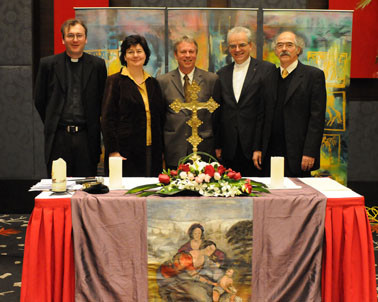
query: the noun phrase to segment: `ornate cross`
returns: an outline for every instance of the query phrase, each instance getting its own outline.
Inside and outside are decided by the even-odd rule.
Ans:
[[[190,98],[187,102],[182,102],[177,99],[172,103],[170,104],[170,108],[178,114],[180,110],[187,109],[192,111],[192,115],[191,119],[186,122],[192,129],[192,134],[187,140],[193,147],[193,153],[197,153],[198,149],[197,147],[203,140],[198,134],[198,128],[203,122],[198,118],[197,111],[201,109],[206,109],[212,113],[220,106],[211,96],[208,101],[204,102],[198,102],[198,94],[201,90],[200,86],[193,80],[192,84],[189,86],[188,90]]]

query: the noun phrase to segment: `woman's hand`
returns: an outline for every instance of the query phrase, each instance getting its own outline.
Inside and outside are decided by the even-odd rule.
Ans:
[[[109,154],[109,157],[120,157],[124,160],[126,160],[128,159],[124,157],[118,152],[113,152]]]

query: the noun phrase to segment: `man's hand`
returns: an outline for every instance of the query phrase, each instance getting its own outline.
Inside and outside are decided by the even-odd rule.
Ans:
[[[258,170],[262,170],[261,163],[262,152],[260,151],[254,151],[252,159],[255,166]]]
[[[302,158],[302,160],[301,167],[303,171],[310,171],[312,168],[314,164],[315,160],[315,158],[313,157],[311,157],[303,155]]]
[[[221,158],[222,153],[222,149],[215,149],[215,153],[218,160],[222,159]]]

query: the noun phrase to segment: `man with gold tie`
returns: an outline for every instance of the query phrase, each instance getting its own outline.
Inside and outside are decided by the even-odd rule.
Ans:
[[[190,102],[191,100],[187,87],[195,81],[199,87],[198,98],[198,102],[206,102],[212,97],[214,87],[217,77],[214,73],[208,72],[195,66],[198,50],[198,44],[194,39],[188,36],[183,36],[174,43],[174,55],[178,64],[178,68],[158,77],[157,79],[160,85],[166,106],[166,117],[164,129],[164,159],[166,164],[166,168],[176,169],[180,159],[188,154],[192,153],[193,147],[187,140],[192,134],[192,129],[187,123],[192,117],[192,111],[185,109],[175,112],[170,105],[176,100],[183,102]],[[198,129],[198,133],[202,140],[198,147],[198,151],[202,151],[213,155],[215,154],[214,147],[213,114],[206,109],[197,111],[198,117],[202,122]]]
[[[280,67],[269,75],[263,85],[263,109],[260,113],[259,117],[257,141],[258,145],[253,157],[254,164],[259,170],[263,169],[265,177],[270,174],[270,156],[281,156],[285,158],[285,176],[296,177],[306,177],[311,176],[311,171],[320,168],[320,149],[324,128],[326,104],[326,89],[324,72],[318,68],[302,64],[298,59],[304,48],[304,40],[292,32],[287,31],[279,34],[273,42],[273,47],[276,55],[280,61]]]

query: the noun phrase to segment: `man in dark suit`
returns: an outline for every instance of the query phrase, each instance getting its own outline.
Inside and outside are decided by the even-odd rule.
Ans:
[[[199,85],[201,90],[198,94],[198,101],[203,102],[208,101],[213,94],[213,89],[217,78],[216,74],[195,67],[198,50],[198,46],[195,40],[188,36],[184,36],[174,43],[174,54],[178,64],[178,68],[157,78],[161,88],[166,107],[166,119],[164,129],[164,157],[167,168],[176,169],[179,160],[192,152],[192,145],[186,140],[192,135],[192,128],[185,123],[192,117],[192,111],[185,109],[177,113],[168,106],[177,99],[182,102],[189,102],[189,97],[185,91],[184,86],[189,85],[194,81]],[[209,154],[214,155],[213,114],[206,109],[198,110],[198,118],[203,122],[198,129],[198,134],[203,140],[198,146],[198,150]],[[185,85],[185,78],[187,82]]]
[[[45,144],[45,157],[48,175],[51,175],[52,161],[62,157],[67,162],[67,176],[95,176],[97,172],[97,165],[101,151],[100,144],[100,119],[101,105],[107,72],[104,60],[83,52],[87,39],[87,27],[79,20],[71,19],[64,22],[61,27],[62,41],[66,49],[64,53],[51,56],[41,59],[35,86],[35,105],[44,124]]]
[[[281,156],[285,158],[285,176],[300,177],[306,177],[311,176],[310,171],[318,169],[320,165],[320,149],[324,127],[326,104],[326,89],[324,72],[318,68],[305,65],[298,61],[298,56],[302,53],[305,41],[292,32],[283,32],[277,36],[273,43],[275,53],[280,60],[280,68],[272,72],[264,83],[263,94],[264,106],[259,119],[259,128],[258,145],[253,157],[254,163],[258,169],[264,168],[264,175],[268,176],[270,172],[270,156]]]
[[[219,130],[216,135],[216,156],[221,159],[225,166],[239,172],[244,176],[256,176],[258,173],[252,162],[253,148],[255,138],[256,122],[257,115],[261,101],[260,93],[262,81],[264,77],[270,70],[274,69],[274,65],[268,62],[257,60],[249,55],[253,47],[251,30],[243,27],[235,27],[228,32],[227,39],[229,51],[234,59],[234,62],[220,69],[217,73],[219,77],[215,90],[215,100],[221,104]]]

